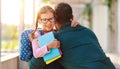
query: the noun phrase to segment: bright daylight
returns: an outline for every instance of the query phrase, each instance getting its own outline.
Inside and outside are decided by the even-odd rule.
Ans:
[[[120,69],[120,15],[120,0],[0,0],[0,60],[0,69],[85,69],[87,68],[92,69]]]

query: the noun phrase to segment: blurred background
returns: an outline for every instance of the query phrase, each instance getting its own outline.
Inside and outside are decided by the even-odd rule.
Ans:
[[[109,56],[116,67],[116,69],[120,69],[120,0],[0,0],[0,55],[0,69],[27,69],[27,63],[19,60],[19,49],[20,45],[19,44],[20,36],[24,29],[34,28],[36,16],[37,12],[42,5],[48,4],[52,6],[54,8],[55,5],[61,2],[65,2],[70,4],[71,5],[73,10],[74,20],[78,21],[80,24],[85,26],[89,28],[94,31],[97,36],[101,46],[106,54],[108,56]]]

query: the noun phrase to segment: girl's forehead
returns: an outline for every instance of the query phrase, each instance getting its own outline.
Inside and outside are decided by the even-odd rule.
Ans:
[[[54,17],[54,14],[51,12],[47,12],[42,14],[41,13],[40,18],[49,18]]]

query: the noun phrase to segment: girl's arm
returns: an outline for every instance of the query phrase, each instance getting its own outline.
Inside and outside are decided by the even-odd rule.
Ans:
[[[60,46],[60,42],[57,40],[56,39],[51,42],[48,44],[44,46],[40,47],[39,48],[38,39],[37,38],[32,41],[33,54],[35,58],[43,57],[43,56],[49,52],[51,48],[59,48]]]
[[[80,25],[80,23],[76,21],[72,20],[71,21],[71,27],[77,27],[75,26]]]
[[[33,55],[35,58],[43,57],[45,54],[49,52],[47,48],[47,46],[39,47],[38,40],[37,38],[33,40],[32,43]]]
[[[40,35],[39,31],[34,31],[30,34],[29,38],[32,43],[33,55],[35,58],[43,57],[48,51],[47,48],[47,46],[40,47],[38,43],[38,39],[37,39]]]
[[[47,45],[40,47],[38,43],[38,39],[36,39],[40,36],[39,32],[35,32],[34,38],[35,36],[34,40],[32,37],[31,39],[33,52],[33,56],[36,58],[42,57],[47,53],[48,53],[51,48],[59,48],[60,46],[60,42],[56,40],[56,39],[52,41],[52,42]],[[30,37],[31,37],[31,36],[30,35]]]

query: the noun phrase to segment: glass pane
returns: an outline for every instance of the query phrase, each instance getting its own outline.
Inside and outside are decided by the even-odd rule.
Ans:
[[[25,30],[27,28],[31,28],[33,23],[33,0],[23,0],[25,1],[24,10],[24,18],[25,26]]]
[[[19,47],[18,43],[19,45],[18,41],[19,43],[18,38],[18,29],[19,21],[20,17],[19,19],[20,15],[19,17],[20,13],[19,15],[20,11],[19,13],[20,9],[20,0],[2,0],[1,15],[2,29],[2,39],[1,46],[2,56],[3,56],[9,53],[18,52],[18,45]]]

